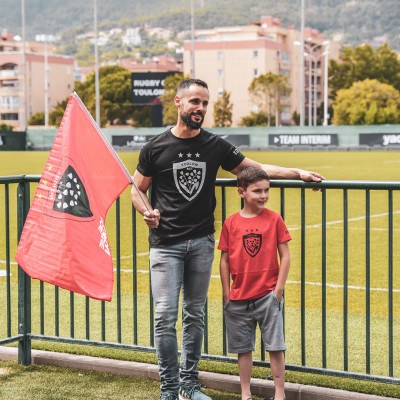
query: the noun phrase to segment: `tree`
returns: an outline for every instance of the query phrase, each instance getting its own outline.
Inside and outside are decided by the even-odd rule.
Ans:
[[[167,77],[164,82],[164,93],[160,96],[160,100],[162,104],[163,108],[163,125],[174,125],[177,121],[177,112],[174,100],[176,94],[177,88],[180,82],[185,79],[189,79],[189,76],[185,76],[181,73],[176,73]]]
[[[118,66],[107,66],[99,69],[100,106],[101,126],[105,126],[107,122],[112,125],[117,124],[127,125],[127,120],[132,118],[133,108],[131,101],[131,72],[125,68]],[[87,76],[86,82],[75,82],[75,90],[78,94],[93,117],[95,118],[95,110],[96,106],[95,97],[95,73],[93,72]]]
[[[38,112],[34,114],[33,114],[29,120],[28,123],[28,125],[45,125],[45,112]]]
[[[268,123],[274,124],[275,122],[275,116],[271,116],[269,121],[269,115],[265,112],[262,111],[258,113],[253,112],[248,116],[246,116],[241,119],[240,126],[252,127],[253,126],[268,126]]]
[[[230,93],[225,90],[223,90],[222,94],[214,104],[214,125],[217,127],[228,127],[232,125],[232,113],[233,105],[230,101],[230,97],[231,93]]]
[[[0,131],[13,131],[14,127],[14,126],[6,124],[7,123],[2,122],[1,124],[0,122]]]
[[[330,97],[334,100],[339,90],[350,88],[354,82],[361,81],[368,79],[375,79],[383,83],[391,85],[398,90],[400,90],[400,61],[396,52],[390,49],[387,44],[382,45],[375,49],[369,44],[357,46],[353,49],[349,47],[344,47],[342,54],[340,56],[340,61],[330,59],[329,74]]]
[[[400,92],[391,86],[375,80],[366,79],[360,82],[355,82],[350,89],[341,89],[338,93],[333,106],[334,112],[333,123],[337,125],[360,125],[383,124],[395,124],[400,123]]]
[[[252,100],[258,104],[260,110],[264,112],[268,115],[268,126],[271,126],[272,117],[275,112],[276,118],[276,125],[280,126],[281,98],[288,95],[291,90],[288,83],[288,78],[289,77],[269,72],[253,79],[248,89]]]
[[[49,124],[56,127],[59,127],[61,123],[69,98],[67,98],[62,101],[57,103],[56,107],[53,111],[49,113]]]

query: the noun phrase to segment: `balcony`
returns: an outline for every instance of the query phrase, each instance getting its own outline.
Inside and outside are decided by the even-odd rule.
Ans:
[[[18,70],[16,69],[12,69],[14,70],[1,70],[0,73],[0,79],[10,78],[14,78],[18,77]]]
[[[12,93],[12,94],[20,92],[18,87],[8,86],[0,86],[0,95],[4,94],[8,94]]]

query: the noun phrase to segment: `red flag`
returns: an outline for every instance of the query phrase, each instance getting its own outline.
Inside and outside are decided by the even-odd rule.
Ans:
[[[99,300],[111,300],[114,280],[112,259],[105,226],[106,213],[114,201],[132,181],[128,172],[115,152],[94,121],[75,92],[70,98],[62,121],[27,217],[15,258],[19,265],[32,277]]]

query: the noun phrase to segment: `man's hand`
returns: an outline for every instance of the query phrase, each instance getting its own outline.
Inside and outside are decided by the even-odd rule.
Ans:
[[[145,221],[149,228],[157,228],[159,224],[160,217],[160,213],[158,209],[154,209],[154,211],[152,212],[147,212],[149,211],[144,212],[143,217],[144,221]]]
[[[302,179],[303,181],[312,182],[320,182],[326,178],[321,175],[318,173],[305,170],[299,170],[299,175],[301,180]],[[313,188],[313,191],[316,192],[320,190],[321,189],[315,188]]]
[[[327,179],[318,173],[305,170],[301,170],[299,171],[300,179],[302,179],[304,181],[310,181],[319,182],[324,179]]]

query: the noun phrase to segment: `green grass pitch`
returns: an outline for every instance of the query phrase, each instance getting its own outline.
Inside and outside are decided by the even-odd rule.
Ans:
[[[332,180],[377,180],[400,181],[400,152],[245,152],[245,155],[260,162],[313,170]],[[388,196],[386,192],[371,191],[370,265],[371,309],[371,374],[388,375]],[[365,192],[360,190],[348,191],[349,232],[348,269],[349,371],[365,372],[366,310],[366,283]],[[343,258],[343,192],[339,190],[327,190],[327,353],[328,369],[343,369]],[[305,298],[306,316],[306,365],[321,367],[321,313],[321,192],[306,191],[306,294]],[[287,363],[301,364],[300,335],[300,281],[301,275],[300,189],[286,189],[285,194],[285,220],[293,238],[290,244],[292,263],[285,294],[286,320]],[[129,187],[121,197],[121,269],[122,343],[133,343],[132,289],[133,285],[132,266],[133,261],[130,192]],[[147,228],[138,214],[137,234],[138,304],[138,344],[149,346],[149,288]],[[208,346],[209,353],[222,354],[222,296],[219,278],[219,253],[216,249],[209,298],[209,323]],[[49,152],[1,152],[0,157],[0,176],[27,174],[42,174]],[[400,248],[394,245],[394,321],[394,343],[400,342]],[[54,287],[45,284],[45,334],[54,335]],[[10,253],[13,262],[16,249],[16,184],[10,186]],[[60,289],[60,335],[70,336],[69,293]],[[75,295],[75,337],[85,338],[85,302],[83,296]],[[0,271],[5,269],[5,224],[4,185],[0,185]],[[116,296],[114,300],[106,305],[106,340],[116,342],[117,333],[116,324]],[[100,302],[91,301],[90,338],[100,340],[102,331]],[[0,276],[0,338],[6,337],[6,279]],[[32,326],[35,333],[40,331],[39,308],[39,284],[33,280],[32,287],[33,315]],[[11,270],[12,308],[13,312],[12,331],[16,333],[17,300],[16,289],[17,267],[12,263]],[[400,243],[400,192],[394,192],[394,243]],[[115,258],[116,235],[115,230],[115,206],[108,213],[106,224],[110,244]],[[235,189],[230,187],[227,191],[227,216],[239,210],[240,202]],[[134,173],[138,156],[137,151],[118,154],[130,173]],[[220,191],[217,187],[217,208],[215,214],[216,239],[218,239],[222,224]],[[267,208],[280,212],[280,189],[272,189]],[[400,353],[394,352],[395,376],[400,377]],[[233,177],[229,172],[220,171],[219,177]],[[31,191],[32,197],[36,187],[33,183]]]

